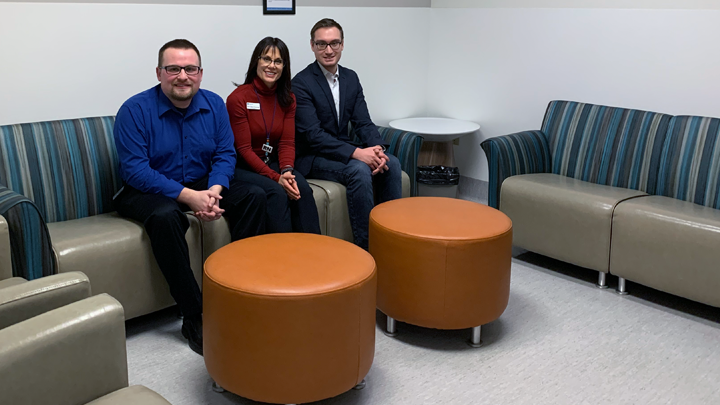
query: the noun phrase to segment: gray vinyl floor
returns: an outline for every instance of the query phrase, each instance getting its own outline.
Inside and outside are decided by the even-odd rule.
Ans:
[[[620,296],[612,291],[595,288],[596,273],[530,253],[517,251],[514,255],[510,299],[505,313],[496,321],[483,327],[483,347],[474,349],[465,344],[470,331],[439,331],[398,323],[398,337],[390,338],[380,332],[386,318],[378,311],[375,358],[364,390],[352,391],[317,404],[607,404],[720,404],[720,310],[629,283],[630,296]],[[172,308],[152,315],[129,321],[126,325],[130,384],[142,384],[158,392],[175,405],[222,404],[257,404],[229,393],[219,394],[211,390],[211,381],[201,357],[190,350],[180,333],[181,322]]]

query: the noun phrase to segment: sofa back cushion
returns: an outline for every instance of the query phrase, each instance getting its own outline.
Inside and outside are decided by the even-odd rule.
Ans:
[[[31,199],[36,205],[47,222],[54,222],[86,217],[112,211],[112,197],[121,185],[118,160],[113,137],[114,117],[89,118],[0,126],[0,184]]]
[[[716,118],[692,116],[675,116],[670,123],[669,135],[663,149],[657,194],[695,203],[720,210],[720,119]]]
[[[549,104],[543,123],[542,130],[548,136],[551,159],[551,169],[554,173],[597,184],[634,189],[654,194],[657,184],[657,178],[662,149],[669,123],[672,116],[658,113],[568,101],[553,101]]]

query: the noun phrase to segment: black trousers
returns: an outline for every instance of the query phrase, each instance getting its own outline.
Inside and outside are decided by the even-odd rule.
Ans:
[[[290,200],[282,186],[277,182],[269,178],[242,167],[237,167],[235,171],[235,180],[245,185],[253,185],[258,186],[264,190],[267,200],[266,233],[300,232],[320,234],[319,218],[312,190],[304,177],[296,171],[295,180],[301,195],[300,200]],[[278,173],[278,162],[273,162],[268,166]]]
[[[190,211],[189,207],[161,194],[148,194],[126,185],[124,189],[115,199],[115,207],[119,214],[143,223],[145,229],[149,236],[154,256],[169,286],[170,292],[185,317],[202,314],[202,298],[200,290],[190,266],[189,251],[185,236],[190,224],[185,212]],[[225,189],[221,194],[220,207],[225,210],[223,216],[228,219],[232,241],[265,233],[265,223],[266,201],[265,192],[259,187],[231,181],[229,189]],[[184,186],[196,190],[204,190],[208,188],[206,177],[193,184]]]

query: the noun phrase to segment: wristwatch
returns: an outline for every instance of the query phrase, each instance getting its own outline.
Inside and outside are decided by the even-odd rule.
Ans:
[[[378,145],[381,146],[383,152],[386,152],[386,148],[385,145]]]
[[[283,168],[280,173],[281,175],[287,172],[291,172],[292,175],[294,168],[290,166],[287,166]]]

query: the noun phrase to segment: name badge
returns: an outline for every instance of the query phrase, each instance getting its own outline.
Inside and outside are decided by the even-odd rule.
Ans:
[[[260,103],[255,103],[247,102],[246,104],[246,108],[249,110],[260,110]]]
[[[264,151],[268,153],[272,153],[273,147],[270,145],[266,143],[267,144],[263,144],[262,149]]]

